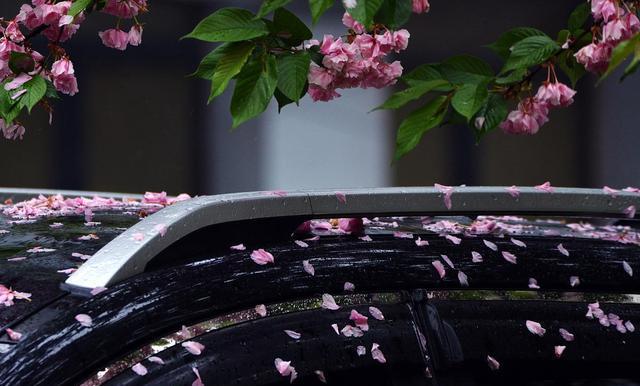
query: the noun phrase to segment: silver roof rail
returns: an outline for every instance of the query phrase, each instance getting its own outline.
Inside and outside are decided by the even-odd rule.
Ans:
[[[267,192],[241,193],[199,197],[172,205],[146,218],[117,237],[105,246],[66,280],[64,287],[69,290],[82,293],[97,287],[107,287],[143,272],[148,262],[170,245],[191,233],[207,226],[235,221],[277,217],[302,216],[312,218],[367,215],[425,215],[496,214],[532,214],[613,217],[624,217],[623,211],[633,204],[640,209],[640,194],[619,192],[615,197],[598,189],[555,188],[553,193],[542,192],[533,188],[520,188],[520,196],[514,199],[503,187],[456,187],[452,196],[453,206],[448,211],[443,202],[443,193],[433,188],[412,188],[384,188],[343,190],[347,200],[344,204],[336,197],[336,191],[307,191],[289,192],[282,196]],[[134,234],[144,234],[143,241],[134,241]],[[167,233],[162,237],[159,228],[166,227]]]

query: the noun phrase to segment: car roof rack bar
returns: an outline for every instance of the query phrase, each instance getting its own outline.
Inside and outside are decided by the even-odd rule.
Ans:
[[[74,293],[86,293],[94,288],[107,287],[143,272],[147,264],[164,249],[191,233],[208,226],[247,220],[296,216],[310,218],[360,216],[439,215],[492,214],[553,215],[625,218],[625,209],[633,205],[640,208],[640,194],[625,192],[611,194],[598,189],[554,188],[551,193],[534,188],[519,188],[520,194],[515,198],[503,187],[462,187],[453,187],[451,210],[446,208],[442,191],[435,188],[383,188],[334,191],[258,192],[203,196],[174,204],[146,218],[117,237],[105,246],[66,280],[62,287]]]

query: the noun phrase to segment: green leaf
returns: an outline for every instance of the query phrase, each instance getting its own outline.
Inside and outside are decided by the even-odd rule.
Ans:
[[[259,115],[266,110],[275,91],[278,81],[276,60],[273,56],[269,55],[264,57],[250,59],[237,77],[236,85],[231,103],[231,112],[233,119],[232,127],[235,128],[241,124]]]
[[[495,83],[499,85],[505,85],[517,83],[523,80],[528,73],[528,71],[525,67],[525,69],[518,69],[511,72],[504,76],[498,77],[496,78]]]
[[[323,14],[329,9],[331,8],[335,1],[336,0],[309,0],[309,5],[311,13],[312,19],[312,23],[315,25]]]
[[[295,102],[299,101],[302,92],[307,82],[311,60],[310,55],[306,52],[297,52],[299,53],[282,56],[277,59],[278,89],[286,96]]]
[[[439,80],[444,78],[443,74],[439,71],[439,65],[433,64],[424,64],[417,67],[413,70],[407,74],[403,75],[401,79],[409,86],[415,86],[425,81]]]
[[[485,103],[488,97],[487,83],[471,83],[469,84],[465,84],[457,90],[452,99],[451,103],[454,109],[469,121]]]
[[[208,104],[216,97],[224,92],[232,78],[236,76],[240,72],[255,48],[255,44],[251,42],[245,41],[230,44],[225,50],[224,54],[219,59],[216,65],[212,78],[211,77],[212,83],[211,92],[208,100]]]
[[[620,43],[613,49],[609,66],[607,70],[602,76],[599,81],[602,81],[618,68],[628,57],[636,52],[636,48],[640,41],[640,34],[638,34],[633,37]]]
[[[415,100],[432,91],[438,88],[445,88],[451,89],[451,85],[448,81],[440,79],[441,80],[425,81],[421,82],[414,86],[394,94],[385,101],[382,105],[378,106],[375,110],[384,109],[397,109],[405,105],[411,101]]]
[[[412,0],[385,0],[376,15],[374,20],[392,29],[397,29],[408,22],[412,13]]]
[[[491,94],[480,109],[475,116],[475,121],[472,123],[475,130],[477,140],[479,140],[482,136],[498,127],[500,123],[504,121],[507,118],[509,111],[507,103],[503,97],[498,94]]]
[[[28,73],[34,71],[35,67],[35,61],[32,56],[26,53],[22,52],[11,51],[9,59],[9,67],[13,73],[17,74],[24,73]]]
[[[440,67],[440,70],[447,80],[454,84],[479,83],[483,83],[493,78],[494,74],[493,70],[489,64],[482,60],[476,57],[467,55],[462,55],[450,58],[444,61]]]
[[[50,80],[46,80],[47,89],[45,94],[45,98],[54,99],[60,99],[60,98],[56,89],[54,85]]]
[[[583,2],[583,3],[577,6],[571,14],[568,21],[568,28],[572,34],[577,35],[577,32],[583,28],[583,27],[591,17],[591,10],[590,6],[587,2]]]
[[[557,37],[556,42],[561,46],[565,44],[567,42],[571,35],[571,32],[568,30],[560,30]]]
[[[303,22],[294,14],[283,8],[275,10],[273,22],[270,27],[270,29],[272,34],[284,40],[288,46],[299,46],[304,40],[308,40],[313,37],[312,33],[304,22]]]
[[[204,57],[200,63],[196,71],[188,76],[193,76],[201,78],[210,80],[213,76],[216,66],[220,58],[226,53],[229,48],[233,43],[223,43],[217,47]]]
[[[397,134],[396,145],[395,160],[398,160],[416,147],[424,135],[427,131],[440,125],[443,121],[449,106],[449,101],[447,96],[441,96],[435,98],[429,102],[423,107],[411,113],[401,124]]]
[[[230,42],[247,40],[267,35],[269,32],[265,23],[261,20],[254,19],[254,15],[250,12],[246,10],[237,8],[224,8],[215,12],[204,19],[196,26],[194,30],[182,38],[191,38],[209,42]]]
[[[274,93],[275,98],[278,104],[278,113],[280,113],[283,108],[288,105],[291,104],[296,103],[281,92],[279,88],[276,88],[275,92]],[[305,83],[305,85],[300,94],[298,99],[300,99],[307,93],[308,89],[308,83]]]
[[[27,107],[28,111],[31,112],[32,108],[44,97],[47,91],[47,84],[44,78],[40,76],[35,76],[22,86],[28,91],[20,98],[20,106]]]
[[[87,9],[93,2],[93,0],[75,0],[72,4],[70,8],[69,7],[68,15],[75,17],[76,16]]]
[[[291,0],[264,0],[260,9],[256,17],[259,18],[265,17],[265,16],[279,8],[280,8],[291,2]]]
[[[625,80],[627,76],[631,75],[631,74],[635,73],[640,65],[640,44],[636,44],[634,57],[630,63],[625,70],[623,75],[621,79],[620,80],[621,82]]]
[[[512,70],[531,67],[531,66],[538,65],[546,61],[560,50],[562,48],[552,39],[546,35],[544,36],[532,36],[524,39],[515,44],[512,48],[512,51],[502,71],[503,73]]]
[[[357,5],[353,8],[347,10],[355,20],[363,24],[366,28],[370,27],[373,22],[375,16],[378,11],[381,7],[384,0],[357,0]]]
[[[579,79],[583,77],[587,73],[583,65],[579,64],[571,51],[567,51],[558,57],[557,63],[562,72],[568,77],[573,87],[575,87]]]
[[[518,42],[528,37],[535,36],[544,36],[546,33],[534,28],[524,27],[520,27],[508,31],[502,35],[500,37],[497,41],[487,46],[487,47],[491,49],[504,59],[508,58],[511,52],[511,47]]]

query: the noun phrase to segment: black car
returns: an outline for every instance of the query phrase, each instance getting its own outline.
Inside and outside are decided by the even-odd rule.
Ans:
[[[640,205],[640,193],[554,188],[437,188],[405,188],[312,192],[258,192],[175,200],[161,195],[109,200],[100,198],[72,199],[44,195],[25,204],[23,192],[0,193],[4,203],[0,230],[0,385],[269,385],[274,384],[403,385],[640,385],[640,338],[634,323],[640,326],[639,281],[633,270],[640,270],[640,235],[634,209]]]

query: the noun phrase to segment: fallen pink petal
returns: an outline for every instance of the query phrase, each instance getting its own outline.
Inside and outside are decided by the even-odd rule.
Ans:
[[[381,321],[385,319],[383,314],[381,310],[373,306],[370,306],[369,308],[369,312],[372,317],[377,320],[379,320]]]
[[[336,324],[332,324],[331,326],[333,330],[334,330],[337,335],[341,335],[340,334],[339,326]]]
[[[255,311],[259,316],[264,317],[267,315],[267,309],[265,305],[264,304],[260,304],[255,306]]]
[[[618,190],[611,188],[607,186],[605,186],[604,185],[603,190],[604,193],[613,197],[617,197],[618,193],[620,193],[620,190]]]
[[[455,269],[455,267],[453,263],[449,258],[447,255],[441,255],[442,260],[447,264],[450,268]]]
[[[18,341],[23,337],[22,333],[15,331],[10,328],[6,328],[5,331],[10,340],[17,342]]]
[[[553,193],[555,190],[551,185],[551,183],[550,182],[546,182],[542,184],[534,187],[537,190],[543,192],[549,193]]]
[[[326,384],[327,382],[326,377],[323,371],[319,370],[315,370],[314,372],[317,376],[319,381]]]
[[[83,314],[77,314],[75,317],[76,321],[78,321],[82,326],[87,327],[91,327],[93,323],[92,319],[89,315]]]
[[[194,355],[200,355],[206,347],[200,343],[193,341],[182,342],[181,346],[185,348],[188,352]]]
[[[345,194],[346,193],[340,192],[335,192],[335,195],[339,202],[343,204],[346,204],[347,202],[347,198]]]
[[[150,362],[158,364],[163,365],[165,364],[164,360],[159,357],[155,356],[149,356],[151,357],[147,358]]]
[[[387,362],[387,361],[384,355],[380,349],[380,348],[379,344],[375,343],[373,343],[371,350],[371,354],[373,359],[383,364]]]
[[[554,349],[554,353],[556,358],[560,358],[564,352],[566,348],[566,346],[555,346]]]
[[[422,240],[419,236],[417,240],[415,240],[415,244],[420,247],[427,246],[429,245],[429,242],[425,240]]]
[[[540,285],[539,287],[537,280],[535,278],[531,278],[529,279],[528,288],[533,289],[540,289]]]
[[[464,272],[460,271],[458,273],[458,279],[461,285],[465,287],[468,287],[469,285],[468,281],[468,277]]]
[[[315,274],[315,269],[313,265],[308,261],[310,260],[304,260],[303,263],[303,268],[305,272],[312,276],[316,275]]]
[[[622,264],[624,270],[629,276],[633,277],[633,270],[629,263],[625,261],[623,261]]]
[[[632,219],[635,218],[636,214],[637,211],[636,206],[632,205],[628,207],[623,211],[623,212],[627,217]]]
[[[246,249],[245,245],[243,244],[238,244],[230,247],[231,250],[241,251],[245,251]]]
[[[462,239],[454,236],[452,235],[446,235],[445,238],[455,245],[460,245],[462,241]]]
[[[570,256],[570,254],[568,250],[564,247],[562,243],[560,244],[558,244],[557,248],[560,253],[568,257]]]
[[[352,292],[355,291],[355,285],[353,283],[349,282],[345,282],[343,287],[344,291]]]
[[[575,336],[564,328],[560,328],[559,331],[560,334],[563,339],[568,342],[571,342],[575,340]]]
[[[356,347],[356,352],[358,356],[362,356],[366,355],[366,347],[361,345],[360,345]]]
[[[472,252],[472,262],[475,263],[479,263],[483,262],[483,258],[481,254],[477,252],[473,251]]]
[[[511,253],[506,251],[503,251],[502,254],[503,258],[508,262],[512,264],[517,264],[517,257]]]
[[[519,247],[525,248],[527,247],[525,243],[517,239],[513,238],[511,238],[511,242],[515,245]]]
[[[154,231],[160,235],[162,237],[164,237],[166,234],[168,230],[167,226],[164,224],[158,224],[154,226]]]
[[[301,334],[295,331],[291,330],[284,330],[285,334],[292,338],[293,339],[297,340],[301,338]]]
[[[545,335],[546,329],[543,328],[540,323],[534,321],[528,320],[527,320],[525,324],[526,324],[526,328],[533,334],[541,337]]]
[[[435,183],[434,186],[437,190],[443,193],[443,199],[445,206],[448,210],[452,210],[452,195],[454,191],[454,188],[452,187],[439,184]]]
[[[498,246],[494,243],[490,241],[486,240],[483,240],[483,243],[490,249],[494,251],[498,251]]]
[[[145,376],[148,372],[147,368],[143,365],[141,363],[137,363],[131,368],[137,375],[141,376]]]
[[[197,367],[192,367],[192,370],[196,377],[196,378],[197,379],[192,382],[192,386],[205,386],[202,380],[201,376]]]
[[[570,285],[571,287],[575,287],[579,285],[580,285],[580,278],[577,276],[571,276],[569,280]]]
[[[308,248],[309,246],[310,245],[305,242],[300,240],[295,240],[294,243],[298,246],[304,248]]]
[[[322,300],[321,307],[325,309],[332,310],[338,310],[340,307],[337,305],[333,296],[329,294],[323,294],[322,296]]]
[[[500,366],[500,364],[496,359],[489,355],[487,355],[487,362],[490,369],[494,371],[499,370]]]
[[[435,268],[440,277],[440,279],[444,279],[446,272],[444,266],[441,262],[436,260],[432,262],[433,267]]]
[[[413,239],[414,237],[415,236],[411,233],[407,232],[394,232],[393,235],[395,238],[408,239]]]
[[[518,198],[520,194],[520,190],[514,185],[512,186],[504,189],[514,198]]]
[[[270,263],[273,264],[274,262],[274,256],[270,253],[266,251],[263,249],[259,249],[253,251],[250,256],[253,261],[257,264],[261,265],[265,265]]]

